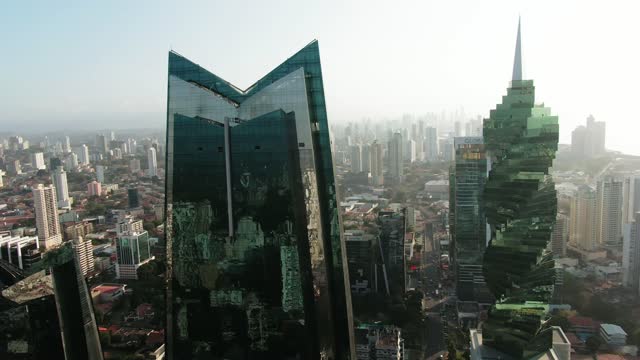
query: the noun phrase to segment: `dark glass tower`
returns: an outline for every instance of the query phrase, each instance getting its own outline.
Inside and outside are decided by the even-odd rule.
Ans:
[[[355,359],[349,285],[337,206],[318,45],[315,40],[246,90],[241,90],[174,52],[169,53],[167,129],[167,248],[168,270],[167,352],[169,359]]]
[[[557,207],[555,186],[549,173],[558,145],[558,117],[550,115],[550,109],[535,103],[535,89],[532,80],[522,80],[520,26],[518,32],[512,82],[500,104],[490,114],[490,118],[484,121],[484,141],[491,161],[490,172],[485,187],[483,199],[487,220],[491,227],[492,237],[484,257],[484,274],[487,284],[497,301],[482,329],[484,343],[516,358],[528,359],[552,347],[552,332],[542,324],[548,314],[548,304],[553,292],[555,272],[552,254],[547,248],[556,218]]]

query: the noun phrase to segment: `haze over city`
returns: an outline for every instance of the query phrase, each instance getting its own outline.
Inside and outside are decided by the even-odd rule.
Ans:
[[[617,2],[614,6],[603,7],[599,1],[469,1],[447,2],[404,1],[240,2],[207,1],[190,3],[188,8],[176,3],[151,1],[92,4],[24,1],[6,6],[0,16],[0,36],[5,54],[0,60],[1,87],[0,132],[55,130],[64,127],[76,129],[132,128],[163,128],[166,114],[166,52],[171,49],[191,58],[243,89],[316,37],[321,45],[329,121],[333,125],[364,119],[381,120],[399,118],[404,114],[449,113],[463,109],[467,117],[486,116],[503,94],[510,77],[514,38],[518,15],[522,15],[524,71],[525,78],[534,78],[539,99],[552,107],[560,119],[560,143],[570,143],[570,132],[590,115],[607,123],[607,148],[639,155],[640,147],[630,134],[638,130],[634,86],[640,82],[640,52],[635,44],[640,25],[635,19],[639,5],[632,1]]]

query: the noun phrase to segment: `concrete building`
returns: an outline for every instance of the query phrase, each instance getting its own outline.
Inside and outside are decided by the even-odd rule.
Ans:
[[[362,148],[359,144],[357,145],[352,145],[350,148],[350,156],[351,172],[354,173],[358,173],[362,172]]]
[[[116,232],[118,236],[127,234],[128,233],[140,233],[144,231],[143,226],[143,221],[134,219],[132,215],[127,215],[118,220],[116,224]]]
[[[28,269],[35,263],[40,260],[41,255],[38,238],[37,236],[15,236],[9,233],[10,234],[0,234],[0,259],[7,261],[21,269]]]
[[[606,127],[604,122],[595,121],[595,119],[591,114],[587,119],[586,126],[582,125],[578,126],[572,133],[571,152],[578,157],[591,158],[604,154],[606,150],[605,147],[605,141]]]
[[[404,142],[404,160],[409,163],[414,163],[417,159],[416,142],[412,139],[408,139],[408,140]]]
[[[635,213],[635,221],[629,224],[625,224],[623,234],[622,271],[623,269],[623,285],[632,289],[634,294],[640,297],[640,213]]]
[[[87,239],[83,239],[82,237],[78,237],[73,240],[73,248],[75,252],[78,259],[79,269],[83,276],[86,276],[93,271],[95,266],[93,254],[93,246],[91,240]]]
[[[59,208],[67,209],[71,209],[71,200],[69,196],[68,189],[67,174],[60,165],[53,171],[52,178],[53,184],[56,189],[56,196],[57,204]]]
[[[619,180],[611,178],[607,178],[597,182],[596,203],[596,233],[598,244],[609,250],[620,253],[622,249],[622,198],[623,182]]]
[[[383,156],[383,149],[382,145],[375,141],[370,146],[371,172],[371,184],[375,186],[379,186],[383,185],[384,181]]]
[[[76,171],[79,165],[79,162],[77,154],[73,153],[69,153],[65,156],[64,161],[64,169],[68,171]]]
[[[1,189],[4,185],[3,181],[3,177],[5,174],[5,172],[1,170],[0,171],[0,187]]]
[[[152,177],[158,176],[157,175],[157,167],[156,150],[154,147],[150,147],[147,151],[147,159],[148,163],[147,176]]]
[[[96,181],[93,181],[88,184],[87,185],[87,192],[88,196],[101,196],[102,192],[101,183]]]
[[[389,172],[389,176],[392,182],[398,184],[402,182],[403,178],[403,146],[402,135],[398,132],[393,134],[388,146],[388,156]]]
[[[38,152],[31,154],[31,164],[34,169],[41,170],[46,169],[46,165],[44,159],[44,154],[41,152]]]
[[[596,232],[596,194],[590,186],[582,185],[578,189],[571,201],[569,229],[569,242],[581,250],[590,251],[594,251],[599,247]]]
[[[103,165],[96,165],[95,169],[96,177],[97,181],[100,183],[104,183],[105,181],[105,169]]]
[[[87,165],[90,163],[89,150],[87,145],[86,144],[82,144],[78,149],[78,159],[80,164],[83,165]]]
[[[347,230],[344,234],[351,289],[353,295],[371,292],[371,286],[373,271],[373,264],[372,239],[365,234],[362,230]]]
[[[551,244],[550,242],[551,250],[555,257],[566,257],[566,246],[568,238],[569,230],[569,220],[567,216],[559,213],[556,217],[556,221],[551,237]]]
[[[425,160],[429,161],[433,161],[437,160],[439,155],[438,146],[438,136],[437,129],[433,127],[426,127],[425,130],[424,148],[425,156]]]
[[[131,173],[136,173],[140,171],[141,169],[140,159],[131,159],[129,163],[129,169]]]
[[[369,173],[371,172],[371,146],[366,144],[362,146],[361,154],[362,162],[361,166],[362,168],[362,172]]]
[[[552,347],[545,352],[541,353],[530,359],[531,360],[571,360],[571,343],[561,328],[557,326],[552,326]],[[493,348],[483,344],[483,335],[481,330],[477,329],[470,329],[470,360],[519,360],[512,357]]]
[[[431,180],[425,183],[424,190],[431,199],[436,200],[445,200],[449,199],[449,180]]]
[[[626,345],[627,334],[620,326],[613,324],[601,324],[600,327],[599,334],[604,343],[611,347],[621,347]]]
[[[61,244],[62,240],[62,233],[57,210],[56,197],[56,189],[52,186],[44,186],[40,183],[33,191],[34,206],[36,215],[36,225],[40,246],[46,249]]]

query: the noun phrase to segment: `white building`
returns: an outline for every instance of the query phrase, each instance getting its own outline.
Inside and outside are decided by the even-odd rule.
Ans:
[[[136,220],[130,215],[126,215],[116,223],[116,232],[118,236],[123,235],[130,233],[140,233],[144,231],[143,226],[143,220]]]
[[[599,332],[601,338],[608,346],[613,347],[621,347],[626,345],[627,334],[620,326],[613,324],[601,324]]]
[[[77,154],[73,153],[68,153],[64,160],[64,166],[65,170],[70,171],[74,171],[78,168],[79,164],[79,162]]]
[[[411,163],[415,162],[417,158],[416,143],[414,140],[410,139],[404,143],[404,160],[410,163]]]
[[[25,269],[25,266],[31,265],[27,262],[30,258],[36,261],[40,258],[38,237],[34,236],[14,236],[10,234],[0,234],[0,259],[8,261],[11,264],[15,265],[21,269]]]
[[[589,251],[595,251],[599,246],[597,241],[596,228],[596,215],[597,211],[596,204],[596,194],[588,185],[581,185],[571,200],[569,230],[569,240],[572,245],[582,250]]]
[[[81,273],[85,276],[94,270],[95,265],[94,261],[93,252],[93,246],[91,240],[87,239],[83,239],[82,237],[78,237],[73,240],[73,247],[76,253],[80,267]]]
[[[56,189],[56,197],[58,208],[71,209],[71,200],[68,193],[68,189],[67,174],[60,165],[53,171],[52,178],[53,184]]]
[[[129,168],[131,173],[137,173],[141,170],[141,166],[140,161],[139,159],[131,159],[129,163]]]
[[[31,161],[32,167],[39,170],[46,169],[46,165],[44,159],[44,154],[41,152],[35,152],[37,153],[33,153],[31,157]]]
[[[62,234],[58,216],[56,200],[56,192],[54,186],[44,186],[40,183],[33,191],[34,206],[36,215],[36,224],[40,246],[46,249],[61,244],[62,240]]]
[[[148,152],[147,150],[148,163],[148,167],[147,174],[150,178],[151,177],[157,176],[157,168],[156,149],[153,147],[149,147]]]
[[[3,181],[3,177],[5,174],[1,169],[0,171],[0,188],[2,188],[4,186]]]
[[[87,145],[86,144],[82,144],[78,149],[78,157],[79,163],[83,165],[87,165],[90,163],[89,150]]]

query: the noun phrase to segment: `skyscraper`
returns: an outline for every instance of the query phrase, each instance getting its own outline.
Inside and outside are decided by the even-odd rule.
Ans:
[[[573,245],[583,250],[590,251],[595,251],[598,247],[596,232],[596,195],[593,189],[586,185],[582,185],[577,190],[571,200],[570,211],[569,234],[569,242]]]
[[[482,327],[483,343],[517,359],[528,359],[552,348],[552,332],[550,328],[542,329],[542,322],[546,317],[555,282],[555,271],[552,253],[547,250],[556,217],[557,205],[555,186],[549,173],[558,145],[558,118],[551,115],[549,108],[535,104],[535,88],[532,80],[523,80],[522,70],[520,25],[519,23],[512,80],[506,95],[484,122],[483,138],[492,165],[483,195],[484,207],[491,230],[491,240],[484,257],[484,273],[487,284],[497,300]]]
[[[88,146],[86,144],[82,144],[78,149],[78,155],[79,163],[83,165],[88,165],[90,161],[89,152]]]
[[[355,358],[349,286],[336,197],[318,46],[315,40],[246,90],[242,91],[175,52],[169,52],[167,143],[167,250],[168,264],[167,354],[169,359],[262,359],[269,358],[340,359]]]
[[[566,254],[566,244],[568,239],[569,225],[569,220],[567,216],[563,214],[557,214],[556,220],[551,237],[551,250],[555,258],[556,257],[564,257]]]
[[[147,151],[147,159],[148,165],[147,172],[147,176],[152,177],[158,176],[157,175],[157,167],[156,150],[154,147],[150,147]]]
[[[382,145],[375,141],[371,144],[370,148],[371,156],[370,154],[371,162],[371,184],[375,186],[383,185],[384,181],[383,156],[383,149]]]
[[[362,172],[362,147],[358,144],[356,145],[352,145],[350,148],[350,152],[351,172],[354,173],[358,173]]]
[[[403,176],[403,146],[402,135],[398,132],[393,133],[388,145],[389,169],[389,174],[392,182],[398,184],[402,182]]]
[[[57,204],[59,208],[71,208],[71,200],[68,193],[67,173],[59,166],[54,170],[52,178],[53,184],[56,190],[56,196]]]
[[[371,149],[370,145],[364,144],[366,145],[362,145],[361,153],[362,163],[362,172],[369,173],[371,172]]]
[[[109,149],[108,143],[108,139],[105,135],[101,134],[100,134],[96,136],[96,147],[100,153],[101,152],[104,156],[108,153]]]
[[[596,120],[591,114],[587,119],[586,126],[582,125],[575,128],[572,133],[571,151],[574,155],[586,158],[592,158],[604,154],[606,150],[605,145],[606,123]]]
[[[425,140],[424,142],[425,160],[430,161],[437,160],[438,156],[438,138],[437,129],[433,127],[425,127]]]
[[[636,296],[640,296],[640,213],[635,213],[635,218],[633,222],[625,224],[623,238],[623,259],[622,263],[623,271],[623,284],[627,287],[631,288]]]
[[[31,163],[32,167],[39,170],[46,169],[45,161],[44,160],[44,156],[42,152],[36,152],[31,155]]]
[[[140,206],[139,195],[138,190],[136,187],[132,187],[127,189],[128,199],[128,207],[131,208],[136,208]]]
[[[598,244],[609,250],[620,252],[622,249],[622,205],[623,201],[622,196],[623,182],[613,178],[606,178],[598,181],[596,193],[596,234]]]
[[[90,239],[83,239],[80,235],[72,240],[73,242],[73,248],[76,254],[76,257],[78,261],[78,268],[84,277],[94,270],[95,263],[93,256],[93,247],[92,243]]]
[[[450,198],[450,208],[453,223],[452,232],[453,248],[451,252],[453,263],[456,269],[456,293],[459,300],[489,303],[493,300],[488,292],[482,272],[483,256],[487,241],[487,225],[482,200],[482,196],[487,176],[487,159],[482,137],[457,137],[454,141],[456,154],[455,159],[455,164],[452,168],[453,174],[453,183],[449,183],[452,191]]]
[[[58,216],[56,200],[56,189],[52,186],[45,186],[39,184],[32,190],[36,217],[36,226],[41,247],[48,248],[59,245],[62,241],[62,234]]]

